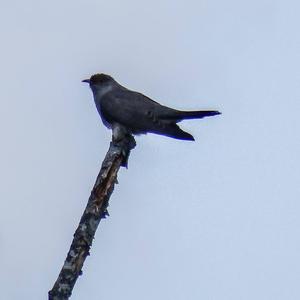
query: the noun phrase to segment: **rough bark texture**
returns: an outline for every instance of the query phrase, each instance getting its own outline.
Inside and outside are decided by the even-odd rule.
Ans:
[[[95,233],[99,224],[100,220],[108,215],[107,209],[110,196],[113,191],[117,178],[117,173],[121,165],[122,166],[127,166],[128,157],[131,149],[135,148],[135,139],[131,136],[127,136],[124,140],[116,144],[116,143],[111,142],[109,149],[103,162],[90,196],[86,207],[74,236],[71,246],[66,259],[58,277],[51,291],[48,292],[49,300],[62,300],[69,299],[72,293],[73,288],[79,275],[81,275],[84,262],[89,253]]]

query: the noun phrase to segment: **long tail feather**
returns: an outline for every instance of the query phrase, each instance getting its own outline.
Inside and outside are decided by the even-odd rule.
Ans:
[[[207,111],[179,111],[176,117],[175,115],[174,118],[177,118],[178,120],[191,119],[199,119],[201,118],[213,116],[221,114],[219,111],[209,110]]]

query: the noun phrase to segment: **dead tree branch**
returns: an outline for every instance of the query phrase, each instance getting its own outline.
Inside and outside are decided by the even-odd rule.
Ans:
[[[136,145],[133,137],[129,135],[120,142],[117,143],[111,142],[109,149],[103,162],[90,196],[86,207],[74,236],[71,246],[59,275],[53,287],[49,292],[49,300],[66,300],[71,296],[73,288],[79,275],[81,275],[84,262],[89,253],[97,228],[101,219],[106,217],[108,214],[107,210],[109,198],[113,191],[117,178],[117,173],[121,165],[122,166],[127,166],[128,157],[131,151]]]

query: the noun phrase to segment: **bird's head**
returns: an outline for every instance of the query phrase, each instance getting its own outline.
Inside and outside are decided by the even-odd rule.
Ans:
[[[104,74],[95,74],[91,76],[90,79],[86,79],[81,81],[89,84],[92,89],[95,88],[99,88],[108,86],[114,82],[114,80],[111,76]]]

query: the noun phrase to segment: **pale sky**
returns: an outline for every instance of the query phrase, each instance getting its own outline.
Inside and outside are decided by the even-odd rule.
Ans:
[[[72,300],[158,299],[171,300],[300,300],[300,170],[300,122],[298,117],[300,109],[300,36],[299,1],[236,0],[170,1],[6,1],[2,0],[0,8],[1,66],[1,108],[0,129],[1,138],[0,264],[1,300],[45,300],[58,275],[110,141],[111,133],[101,122],[93,102],[91,90],[80,81],[95,73],[107,73],[129,88],[143,93],[155,100],[178,109],[219,109],[223,116],[183,122],[182,127],[195,136],[196,142],[185,142],[150,134],[136,138],[137,146],[131,154],[128,169],[119,170],[119,182],[111,198],[109,210],[110,217],[100,223],[91,252],[73,292]]]

